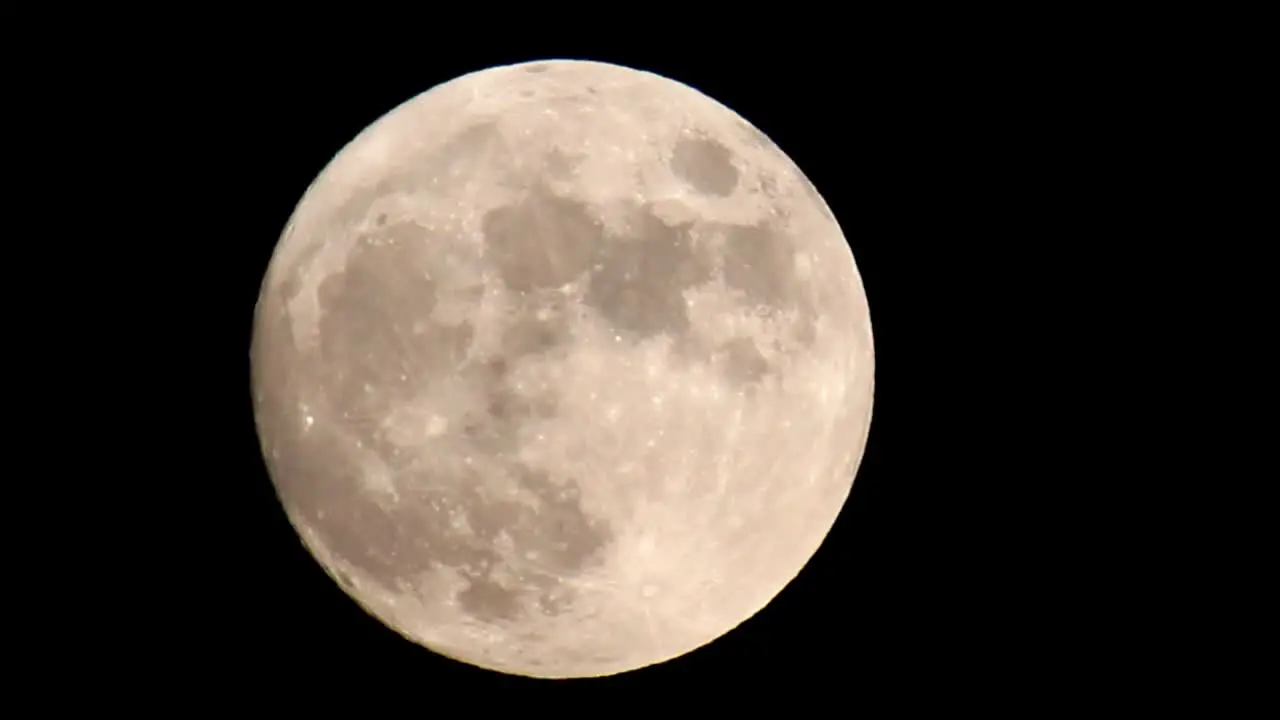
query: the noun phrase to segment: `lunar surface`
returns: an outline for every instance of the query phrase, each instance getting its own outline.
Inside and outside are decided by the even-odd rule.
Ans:
[[[432,88],[377,120],[338,154],[306,191],[276,248],[258,301],[251,355],[256,418],[268,469],[292,524],[318,562],[365,610],[412,641],[452,658],[496,671],[536,677],[583,677],[621,673],[682,655],[721,636],[760,610],[793,579],[825,539],[850,491],[871,420],[874,349],[867,303],[851,251],[824,200],[782,151],[735,112],[685,85],[645,72],[588,61],[554,61],[492,68]]]

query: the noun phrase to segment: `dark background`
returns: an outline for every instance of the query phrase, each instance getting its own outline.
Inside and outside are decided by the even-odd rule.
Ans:
[[[163,676],[213,692],[261,691],[292,696],[380,686],[509,690],[724,688],[742,697],[776,698],[779,689],[817,688],[919,699],[988,692],[1043,677],[1071,618],[1045,609],[1063,591],[1041,577],[1049,552],[1030,539],[1047,519],[1067,458],[1046,453],[1035,406],[1071,400],[1037,379],[1034,363],[1044,349],[1028,300],[1045,280],[1046,259],[1022,243],[1028,233],[1057,237],[1067,219],[1028,221],[1046,203],[1035,165],[1069,162],[1073,140],[1038,137],[1060,99],[1036,89],[1063,86],[1052,63],[1020,68],[1017,49],[989,50],[957,40],[926,42],[905,31],[891,37],[862,36],[783,51],[667,38],[635,50],[575,43],[462,51],[388,42],[341,53],[319,43],[201,49],[206,61],[154,86],[144,128],[167,155],[150,183],[177,217],[157,221],[170,268],[141,289],[147,313],[173,336],[148,379],[177,407],[146,440],[173,456],[156,466],[187,468],[184,475],[157,471],[146,502],[162,504],[139,535],[137,570],[158,583],[130,637],[158,637],[165,650],[149,659]],[[870,436],[850,499],[823,547],[798,577],[767,608],[721,639],[680,659],[608,679],[546,683],[484,672],[417,647],[363,612],[312,560],[287,520],[263,465],[254,427],[249,382],[249,344],[256,297],[275,242],[312,178],[363,128],[406,99],[459,75],[497,64],[562,57],[599,60],[648,70],[687,83],[730,107],[770,136],[810,178],[838,218],[852,249],[869,297],[877,355],[875,410]]]
[[[1247,128],[1268,118],[1249,70],[1265,66],[1248,18],[1213,20],[1198,9],[1113,11],[765,6],[713,10],[627,5],[550,9],[474,6],[484,18],[404,16],[372,7],[250,12],[219,8],[77,10],[46,21],[16,12],[3,45],[8,197],[6,347],[7,401],[35,400],[11,411],[10,456],[6,598],[28,603],[34,612],[10,612],[8,641],[36,640],[10,656],[44,702],[175,701],[174,717],[229,701],[256,712],[255,698],[301,705],[390,705],[436,711],[457,688],[480,714],[542,695],[624,689],[622,702],[689,694],[772,713],[780,701],[802,713],[812,692],[845,700],[835,711],[936,706],[967,710],[1010,705],[1025,714],[1118,695],[1179,700],[1197,684],[1175,673],[1258,654],[1196,649],[1196,636],[1232,639],[1219,623],[1240,613],[1198,605],[1201,595],[1239,596],[1191,571],[1237,554],[1212,548],[1214,517],[1235,519],[1244,497],[1214,506],[1211,488],[1268,476],[1227,449],[1192,467],[1203,434],[1241,414],[1191,410],[1202,397],[1254,403],[1245,415],[1256,428],[1257,388],[1224,388],[1239,368],[1213,373],[1196,356],[1221,354],[1238,308],[1266,305],[1207,287],[1208,277],[1257,293],[1270,286],[1236,279],[1254,261],[1232,248],[1222,266],[1205,267],[1218,246],[1261,236],[1242,219],[1267,186],[1240,182],[1232,161],[1266,162]],[[311,560],[287,522],[265,473],[252,423],[248,353],[254,301],[273,246],[307,184],[358,130],[408,98],[454,76],[496,64],[558,57],[597,59],[655,71],[702,89],[760,127],[807,173],[836,214],[853,248],[870,300],[877,355],[876,402],[869,443],[848,505],[819,554],[768,608],[716,643],[670,663],[602,681],[539,683],[479,671],[413,646],[362,613]],[[25,501],[33,486],[52,497]],[[1218,206],[1211,185],[1232,197]]]

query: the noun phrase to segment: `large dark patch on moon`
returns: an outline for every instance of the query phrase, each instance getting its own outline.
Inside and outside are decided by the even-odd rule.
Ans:
[[[770,364],[760,351],[752,339],[744,337],[737,337],[724,343],[717,349],[716,354],[723,374],[732,382],[739,385],[750,385],[757,382],[770,372],[771,368]]]
[[[766,314],[782,311],[796,314],[791,336],[804,349],[814,342],[816,311],[811,290],[798,274],[795,257],[796,243],[783,232],[768,222],[757,225],[732,225],[724,228],[723,274],[726,285],[738,293],[745,302]]]
[[[392,592],[422,573],[443,567],[453,568],[469,585],[455,596],[461,610],[482,621],[512,620],[524,612],[559,614],[572,605],[573,597],[561,580],[577,576],[595,561],[614,535],[609,525],[586,514],[581,508],[576,478],[552,478],[515,460],[520,426],[535,416],[555,413],[555,395],[516,392],[509,370],[522,357],[548,350],[563,343],[561,326],[522,312],[504,338],[506,353],[483,362],[466,362],[473,333],[471,325],[442,326],[429,317],[438,300],[432,248],[448,244],[417,224],[387,223],[357,243],[343,268],[320,283],[319,346],[306,357],[304,378],[266,400],[262,413],[281,461],[273,469],[283,498],[334,554]],[[451,376],[473,387],[481,402],[463,415],[469,419],[427,448],[425,433],[410,433],[421,445],[400,445],[382,422],[407,402],[430,392],[433,382]],[[524,502],[488,493],[493,479],[468,466],[438,462],[430,453],[487,458],[486,471],[506,474],[525,491]],[[397,499],[392,501],[363,482],[371,458],[386,465]],[[282,344],[263,354],[286,357],[287,322],[268,341]],[[518,563],[507,563],[495,542],[503,532],[510,538]],[[295,407],[308,402],[315,423],[302,424]],[[439,408],[444,415],[457,408]]]
[[[723,197],[731,194],[738,184],[740,174],[732,162],[732,154],[724,145],[709,138],[694,137],[678,140],[672,151],[670,166],[675,174],[700,193]]]
[[[482,226],[487,243],[485,252],[497,268],[506,286],[518,292],[527,292],[543,288],[555,288],[571,281],[590,266],[593,257],[603,238],[603,228],[582,203],[558,196],[541,186],[535,186],[516,204],[490,210],[483,219]]]
[[[597,310],[613,329],[648,337],[663,333],[678,341],[687,335],[690,325],[683,291],[711,280],[713,268],[710,259],[696,248],[687,225],[670,226],[654,216],[649,207],[636,209],[632,214],[626,238],[612,238],[600,248],[599,267],[592,275],[585,301],[587,305]]]

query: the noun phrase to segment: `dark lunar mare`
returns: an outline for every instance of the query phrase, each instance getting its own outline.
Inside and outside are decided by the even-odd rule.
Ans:
[[[794,255],[796,243],[771,222],[752,226],[728,225],[723,228],[726,240],[723,263],[724,280],[729,288],[740,293],[748,306],[752,306],[767,315],[781,311],[794,313],[796,318],[792,338],[802,350],[810,347],[815,339],[814,335],[817,312],[812,290],[798,277]]]
[[[690,323],[683,292],[712,279],[713,264],[708,254],[694,245],[689,225],[668,225],[653,214],[652,207],[634,207],[623,238],[611,238],[600,246],[597,259],[600,268],[591,275],[585,303],[596,310],[614,331],[622,331],[637,340],[665,333],[675,341],[689,336]]]

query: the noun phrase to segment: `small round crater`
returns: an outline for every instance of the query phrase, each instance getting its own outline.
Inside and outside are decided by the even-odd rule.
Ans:
[[[504,378],[510,370],[509,363],[505,357],[494,357],[484,362],[483,367],[486,374],[493,378],[497,379]]]
[[[463,435],[471,439],[475,439],[481,436],[484,430],[484,423],[482,419],[474,415],[468,415],[464,417],[461,426],[461,431]]]
[[[719,349],[722,372],[729,381],[740,386],[756,383],[769,373],[771,368],[770,364],[760,352],[755,342],[749,338],[738,337],[722,345]]]
[[[571,603],[566,593],[549,591],[540,594],[538,598],[538,605],[543,614],[549,616],[556,616],[561,614],[570,609]]]
[[[546,73],[550,68],[550,65],[545,63],[536,63],[527,65],[523,68],[527,73],[536,74]]]
[[[678,141],[673,148],[670,165],[674,173],[700,193],[724,197],[730,195],[737,186],[739,179],[738,169],[733,165],[731,152],[720,143],[706,138],[685,138]]]
[[[532,397],[523,396],[506,388],[500,388],[491,394],[486,405],[486,411],[491,419],[498,423],[517,423],[536,418],[550,417],[554,415],[556,408],[554,401],[550,398]]]
[[[558,179],[569,179],[584,159],[581,155],[575,154],[571,155],[560,148],[556,147],[546,153],[543,159],[545,172],[551,177]]]
[[[469,586],[455,596],[459,604],[466,613],[479,620],[491,622],[497,620],[514,620],[522,613],[519,592],[505,587],[487,578],[481,577],[469,578]]]

